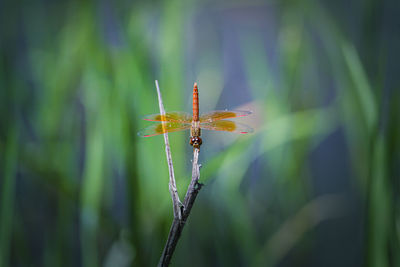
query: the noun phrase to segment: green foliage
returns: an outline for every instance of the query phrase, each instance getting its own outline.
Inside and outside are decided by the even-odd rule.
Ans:
[[[0,14],[1,27],[0,60],[0,266],[153,266],[157,264],[172,220],[172,205],[168,188],[168,173],[162,137],[139,138],[136,134],[140,128],[148,125],[141,116],[159,112],[154,80],[159,80],[166,110],[190,110],[190,98],[193,81],[199,82],[201,111],[225,108],[221,103],[244,104],[242,96],[255,113],[249,120],[255,128],[254,134],[239,137],[222,133],[205,133],[201,156],[201,181],[205,184],[193,209],[172,261],[173,266],[246,266],[306,265],[318,243],[318,226],[339,218],[353,220],[348,214],[355,212],[348,202],[354,197],[362,210],[359,252],[353,258],[370,266],[399,266],[400,224],[398,167],[400,146],[399,93],[387,100],[384,91],[385,72],[371,76],[370,54],[363,54],[337,17],[316,1],[252,2],[220,3],[207,5],[191,1],[174,0],[145,2],[98,2],[84,1],[6,3]],[[175,133],[170,135],[175,174],[181,199],[189,183],[191,150],[186,133]],[[344,160],[348,188],[321,190],[317,184],[324,179],[314,169],[330,172],[339,179],[341,174],[329,159]],[[323,167],[314,165],[316,151],[337,134],[336,147],[343,138],[345,155],[334,154],[336,150],[324,150]],[[240,62],[240,83],[227,89],[231,60],[235,53]],[[227,45],[229,35],[234,27],[236,43]],[[256,10],[264,10],[261,17]]]

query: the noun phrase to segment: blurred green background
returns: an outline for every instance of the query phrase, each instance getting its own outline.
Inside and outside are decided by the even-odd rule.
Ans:
[[[243,136],[218,132],[205,132],[200,156],[202,188],[172,260],[174,266],[400,266],[400,78],[399,71],[400,51],[400,2],[395,0],[339,1],[317,0],[295,1],[186,1],[182,0],[160,1],[6,1],[0,3],[0,266],[154,266],[158,263],[172,220],[172,208],[168,185],[168,173],[162,136],[141,139],[136,133],[150,123],[140,120],[143,115],[159,112],[154,80],[159,80],[166,110],[191,111],[191,92],[194,81],[199,83],[200,111],[242,108],[254,110],[254,115],[241,121],[255,127],[254,134]],[[179,193],[182,199],[190,179],[192,149],[188,144],[188,132],[169,134]]]

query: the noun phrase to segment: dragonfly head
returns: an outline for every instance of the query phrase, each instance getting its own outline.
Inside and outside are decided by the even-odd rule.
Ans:
[[[200,148],[201,144],[202,144],[202,140],[201,137],[198,136],[194,136],[190,138],[190,145],[191,145],[195,148]]]

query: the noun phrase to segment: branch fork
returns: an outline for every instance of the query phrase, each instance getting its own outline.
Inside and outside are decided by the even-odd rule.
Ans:
[[[200,176],[200,165],[198,164],[198,160],[200,149],[195,147],[193,151],[192,170],[192,177],[185,196],[183,203],[180,201],[176,185],[170,147],[169,143],[168,134],[164,132],[165,147],[169,171],[169,189],[173,204],[173,209],[174,217],[168,237],[167,241],[160,259],[158,266],[168,266],[170,262],[184,226],[190,213],[198,193],[204,184],[198,183]],[[158,95],[159,106],[161,115],[165,115],[165,111],[162,100],[158,82],[156,79],[155,83]],[[165,122],[161,122],[164,128]]]

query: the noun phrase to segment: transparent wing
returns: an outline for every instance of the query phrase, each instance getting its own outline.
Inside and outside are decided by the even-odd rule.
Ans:
[[[148,115],[142,118],[145,120],[150,121],[159,121],[172,122],[191,123],[192,119],[192,117],[189,113],[177,111],[172,111],[174,112],[166,112],[166,114],[165,115],[157,114]]]
[[[143,129],[138,132],[138,135],[142,137],[148,137],[157,135],[169,132],[174,132],[188,129],[192,126],[191,125],[190,123],[167,122],[165,123],[160,123],[154,124],[148,127]]]
[[[208,113],[202,114],[200,117],[200,122],[209,122],[221,120],[226,119],[241,117],[249,115],[253,112],[249,111],[245,111],[235,110],[231,111],[225,110],[224,111],[220,110],[216,110]]]
[[[216,121],[207,123],[200,123],[200,128],[208,130],[223,131],[231,132],[236,133],[249,133],[254,132],[252,128],[246,125],[226,120],[218,120],[220,121]]]

